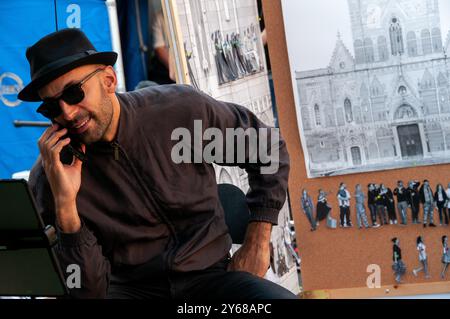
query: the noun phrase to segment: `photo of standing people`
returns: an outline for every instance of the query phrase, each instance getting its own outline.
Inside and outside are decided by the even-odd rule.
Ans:
[[[446,284],[440,275],[447,271],[441,238],[449,233],[450,214],[450,2],[445,0],[324,0],[307,1],[281,0],[288,55],[277,61],[284,66],[278,74],[292,90],[283,95],[292,103],[288,119],[296,117],[295,141],[298,145],[292,174],[299,177],[294,186],[298,189],[307,188],[310,195],[326,189],[328,209],[320,194],[314,208],[315,232],[309,231],[312,227],[302,207],[296,208],[300,221],[299,244],[303,249],[303,273],[307,290],[316,291],[352,289],[365,296],[399,296],[407,291],[440,290]],[[366,284],[368,270],[373,264],[381,268],[381,290],[371,290]],[[326,214],[337,221],[337,228],[319,226]],[[296,202],[303,196],[299,191],[296,196]]]

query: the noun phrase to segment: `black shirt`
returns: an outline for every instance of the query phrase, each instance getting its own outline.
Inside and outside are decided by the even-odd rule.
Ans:
[[[374,205],[376,200],[377,193],[376,190],[369,190],[368,193],[368,204],[370,205]]]
[[[399,246],[394,244],[393,249],[393,261],[396,262],[402,260],[401,251],[401,250]],[[397,259],[396,257],[397,255]]]
[[[400,202],[406,202],[408,199],[408,190],[406,188],[402,188],[400,193],[400,188],[396,188],[394,191],[394,195],[397,197],[397,201]]]

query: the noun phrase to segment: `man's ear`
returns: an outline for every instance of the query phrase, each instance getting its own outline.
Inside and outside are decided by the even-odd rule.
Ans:
[[[104,71],[104,77],[103,82],[108,93],[112,94],[115,93],[117,85],[117,76],[115,71],[112,66],[107,66]]]

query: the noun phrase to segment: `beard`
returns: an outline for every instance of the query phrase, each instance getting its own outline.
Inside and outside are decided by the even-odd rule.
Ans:
[[[101,141],[102,141],[107,132],[111,125],[113,117],[113,105],[110,97],[108,96],[102,91],[101,102],[97,111],[96,112],[92,112],[88,115],[91,119],[90,127],[87,131],[79,135],[79,139],[83,144],[88,145]]]

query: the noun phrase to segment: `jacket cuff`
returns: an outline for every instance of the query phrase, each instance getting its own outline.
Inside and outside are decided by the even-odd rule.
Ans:
[[[250,218],[249,222],[265,222],[270,223],[275,226],[278,225],[278,219],[279,211],[278,209],[268,208],[256,207],[258,208],[250,208],[251,212],[250,213]]]
[[[76,233],[66,233],[62,232],[60,228],[56,226],[59,242],[59,244],[63,247],[74,247],[83,245],[87,245],[95,241],[95,239],[92,234],[88,229],[82,221],[81,229]]]

